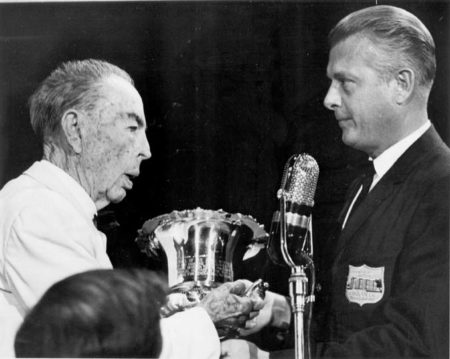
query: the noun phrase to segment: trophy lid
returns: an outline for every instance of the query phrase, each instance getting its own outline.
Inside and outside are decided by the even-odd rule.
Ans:
[[[156,232],[174,230],[178,225],[183,227],[187,224],[191,224],[195,222],[206,220],[211,221],[227,223],[233,225],[245,225],[252,231],[253,235],[252,241],[257,242],[264,242],[268,239],[268,234],[265,230],[263,225],[259,224],[251,215],[244,215],[240,213],[228,213],[221,209],[215,210],[204,209],[197,207],[196,209],[184,210],[179,211],[175,210],[169,213],[158,216],[148,220],[144,223],[141,230],[143,234],[151,234]]]
[[[233,260],[237,248],[244,248],[253,243],[265,243],[268,237],[263,225],[261,225],[251,216],[238,213],[232,214],[221,210],[212,210],[198,208],[189,210],[174,211],[147,220],[139,231],[136,241],[141,250],[149,256],[158,260],[167,259],[168,283],[170,287],[191,281],[197,284],[209,286],[213,282],[220,282],[233,280]],[[245,252],[239,251],[240,255]]]

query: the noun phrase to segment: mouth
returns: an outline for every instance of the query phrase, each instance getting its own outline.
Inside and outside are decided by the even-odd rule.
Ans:
[[[343,124],[347,123],[352,120],[352,118],[348,118],[336,117],[336,121],[337,120],[339,125],[343,125]]]
[[[125,173],[124,175],[124,179],[123,184],[125,189],[130,190],[132,189],[133,185],[133,180],[137,177],[139,173],[134,172],[132,173]]]
[[[132,180],[133,180],[139,176],[139,172],[129,172],[124,174],[126,175],[126,176]]]
[[[344,116],[337,114],[335,114],[335,117],[338,122],[345,121],[347,121],[351,119],[351,117]]]

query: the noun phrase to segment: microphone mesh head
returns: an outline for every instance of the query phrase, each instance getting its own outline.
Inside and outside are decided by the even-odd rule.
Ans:
[[[301,154],[296,158],[292,167],[292,171],[287,190],[287,195],[286,199],[292,202],[306,205],[312,207],[314,204],[314,199],[319,173],[319,168],[317,163],[313,157],[307,154]]]

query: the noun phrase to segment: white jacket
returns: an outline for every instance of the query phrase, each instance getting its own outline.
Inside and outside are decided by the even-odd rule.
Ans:
[[[0,192],[0,357],[13,357],[14,336],[26,313],[52,284],[73,274],[93,269],[113,268],[106,252],[106,236],[95,228],[92,220],[97,211],[94,202],[79,184],[65,172],[47,161],[43,160],[35,163],[19,177],[7,183]],[[219,340],[213,324],[204,310],[198,308],[176,314],[172,318],[162,320],[163,348],[161,358],[218,358],[220,354]]]

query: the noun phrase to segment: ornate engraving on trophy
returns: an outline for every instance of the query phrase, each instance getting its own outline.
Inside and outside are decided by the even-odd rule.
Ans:
[[[187,298],[194,300],[201,299],[210,289],[223,283],[234,280],[233,261],[236,252],[242,254],[246,251],[235,249],[244,248],[254,242],[264,243],[268,236],[263,226],[259,224],[250,216],[245,216],[241,214],[231,214],[221,210],[215,211],[198,208],[193,210],[175,211],[146,221],[136,240],[142,251],[151,257],[162,258],[167,258],[168,276],[169,285],[172,291],[186,294]]]

